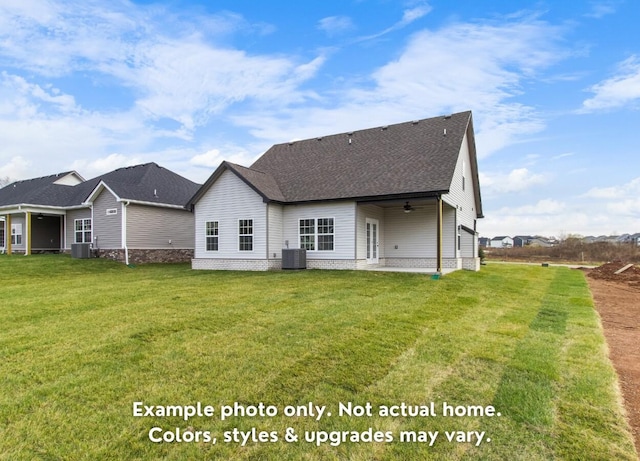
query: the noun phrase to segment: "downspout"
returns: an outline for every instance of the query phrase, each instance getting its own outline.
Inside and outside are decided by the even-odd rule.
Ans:
[[[437,269],[437,273],[441,274],[442,270],[442,248],[443,240],[442,236],[443,218],[442,216],[443,212],[443,205],[442,198],[439,194],[437,197]]]
[[[123,202],[122,225],[122,242],[125,254],[125,263],[128,267],[129,263],[129,256],[127,242],[127,228],[126,209],[130,202],[126,201],[127,202]]]

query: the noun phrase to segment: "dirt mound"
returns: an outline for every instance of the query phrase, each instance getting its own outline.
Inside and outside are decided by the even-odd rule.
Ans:
[[[633,287],[640,288],[640,267],[633,265],[620,273],[615,273],[629,264],[622,261],[613,261],[592,269],[588,271],[587,275],[590,277],[595,279],[623,283]]]

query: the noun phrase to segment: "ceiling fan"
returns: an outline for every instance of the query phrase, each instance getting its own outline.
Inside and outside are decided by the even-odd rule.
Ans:
[[[410,205],[408,201],[407,200],[403,208],[405,213],[409,213],[415,209]]]

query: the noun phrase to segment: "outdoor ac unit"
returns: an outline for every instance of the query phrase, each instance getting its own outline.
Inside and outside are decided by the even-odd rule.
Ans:
[[[282,249],[282,269],[306,269],[306,249]]]
[[[75,243],[71,245],[71,254],[72,258],[81,259],[87,259],[91,257],[91,249],[89,243]]]

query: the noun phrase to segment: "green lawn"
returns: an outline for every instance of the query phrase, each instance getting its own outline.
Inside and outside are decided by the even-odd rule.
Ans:
[[[614,372],[607,358],[603,336],[583,274],[565,268],[513,265],[488,265],[479,273],[460,271],[437,280],[418,274],[330,271],[252,273],[193,271],[183,265],[129,267],[105,260],[74,260],[66,256],[0,256],[0,460],[121,460],[192,459],[303,460],[538,459],[637,460],[622,410]],[[160,416],[162,411],[180,411],[198,404],[214,407],[212,416]],[[177,430],[186,442],[154,442],[149,438],[175,437]],[[235,409],[248,414],[222,418],[221,412]],[[142,402],[139,410],[156,416],[134,416],[134,402]],[[298,435],[298,442],[284,440],[288,429]],[[299,416],[284,416],[285,409],[300,412]],[[399,413],[385,417],[386,407]],[[455,416],[465,410],[477,416]],[[354,416],[345,415],[351,403]]]

